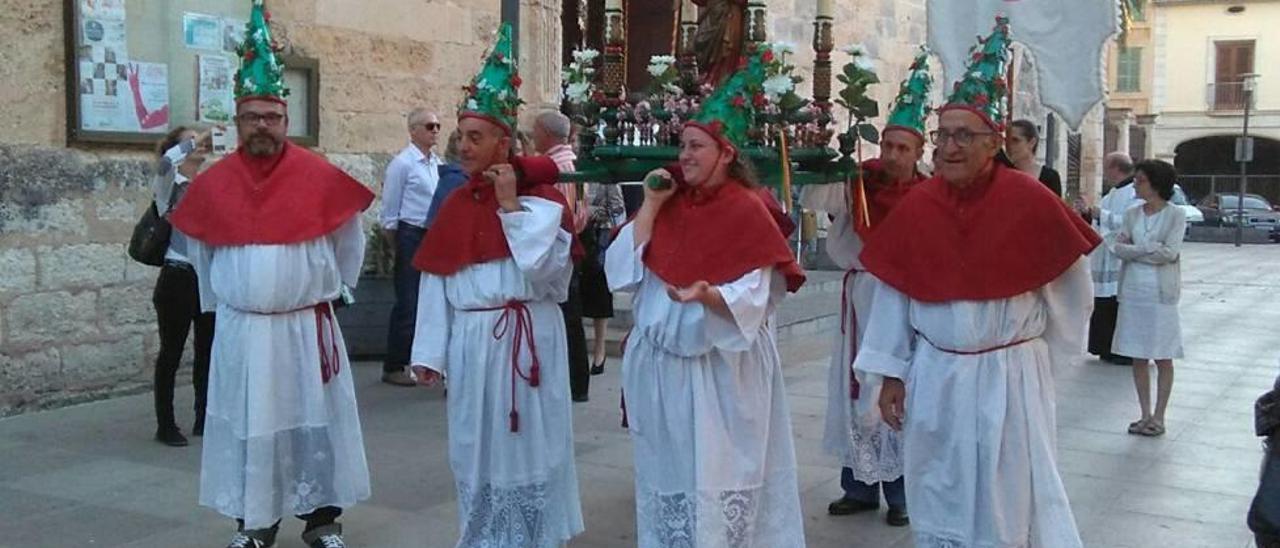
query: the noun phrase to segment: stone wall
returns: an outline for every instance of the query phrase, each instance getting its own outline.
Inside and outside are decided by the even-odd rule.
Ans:
[[[147,203],[150,157],[146,149],[66,144],[63,0],[0,0],[0,32],[12,46],[0,68],[0,415],[150,387],[151,363],[159,347],[151,296],[157,270],[132,262],[124,253],[131,229]],[[441,112],[446,132],[453,128],[452,112],[499,22],[499,0],[404,0],[380,3],[385,10],[349,0],[270,0],[277,37],[295,54],[320,60],[320,152],[376,190],[387,162],[406,142],[404,112],[421,105]],[[559,74],[559,1],[523,0],[522,67],[526,82],[524,98],[534,107],[557,104]]]

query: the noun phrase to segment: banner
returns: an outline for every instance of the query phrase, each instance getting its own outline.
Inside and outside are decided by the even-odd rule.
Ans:
[[[928,0],[928,45],[940,57],[945,73],[945,91],[961,78],[969,60],[968,52],[980,36],[987,36],[993,27],[996,15],[1006,15],[1010,18],[1011,38],[1031,52],[1038,75],[1018,73],[1017,78],[1038,77],[1041,103],[1057,112],[1072,129],[1078,129],[1088,111],[1104,98],[1105,84],[1102,55],[1106,44],[1118,31],[1119,14],[1116,0]]]

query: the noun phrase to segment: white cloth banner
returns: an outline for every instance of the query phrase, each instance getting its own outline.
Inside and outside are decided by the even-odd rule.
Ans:
[[[1104,97],[1104,82],[1102,54],[1106,42],[1118,32],[1119,10],[1115,0],[928,0],[928,44],[940,58],[944,69],[947,93],[962,75],[969,61],[969,50],[977,41],[976,37],[990,35],[997,14],[1009,16],[1012,40],[1026,47],[1033,55],[1038,74],[1041,103],[1057,112],[1074,129],[1078,129],[1086,113]],[[1014,78],[1030,77],[1018,72]]]

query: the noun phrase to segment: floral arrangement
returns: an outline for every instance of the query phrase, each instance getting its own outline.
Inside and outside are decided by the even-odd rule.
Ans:
[[[595,86],[596,63],[601,52],[587,48],[572,51],[573,61],[566,66],[563,72],[563,98],[568,107],[568,114],[575,124],[585,127],[594,127],[598,125],[603,95]]]
[[[877,102],[866,95],[868,86],[881,82],[875,71],[875,66],[868,56],[866,49],[860,43],[842,48],[843,52],[851,56],[851,61],[843,66],[841,73],[836,75],[837,80],[844,85],[835,102],[849,112],[849,119],[846,132],[840,136],[842,150],[856,145],[860,139],[876,144],[879,140],[879,131],[867,121],[880,115]]]

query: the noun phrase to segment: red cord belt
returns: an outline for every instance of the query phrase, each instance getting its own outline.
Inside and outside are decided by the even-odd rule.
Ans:
[[[511,355],[511,400],[509,418],[511,432],[519,432],[519,416],[516,400],[517,378],[525,380],[530,387],[537,388],[540,384],[540,361],[536,348],[532,314],[524,301],[512,300],[501,306],[481,308],[461,309],[466,312],[502,312],[492,329],[492,335],[495,340],[501,340],[510,332],[513,337]],[[520,367],[520,353],[522,345],[527,347],[532,360],[527,375]]]
[[[1030,342],[1040,337],[1031,337],[1020,339],[1004,344],[980,350],[970,351],[949,349],[937,345],[921,332],[915,331],[920,338],[939,351],[950,354],[968,356],[985,354],[1021,345]]]
[[[316,326],[316,334],[322,382],[326,384],[339,373],[341,364],[341,356],[337,343],[337,326],[331,303],[325,301],[316,304],[282,312],[266,313],[242,311],[254,315],[268,316],[292,314],[309,310],[314,311]],[[325,344],[326,326],[328,333],[328,345]]]

